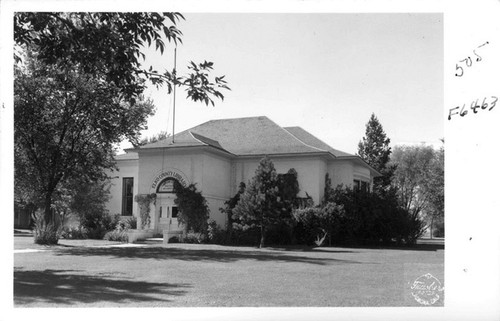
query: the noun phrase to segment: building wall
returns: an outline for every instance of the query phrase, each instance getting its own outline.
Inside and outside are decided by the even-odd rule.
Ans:
[[[120,171],[112,174],[119,177],[112,179],[111,196],[108,207],[111,213],[121,213],[122,183],[123,177],[134,177],[134,195],[155,193],[158,181],[162,174],[171,171],[181,175],[186,184],[196,183],[197,188],[207,200],[210,211],[210,218],[214,219],[220,226],[225,226],[227,218],[219,210],[229,198],[234,195],[240,182],[247,184],[254,175],[261,157],[232,159],[224,155],[205,150],[171,150],[163,152],[159,150],[152,150],[140,151],[139,160],[118,160]],[[340,184],[352,187],[353,179],[360,179],[371,182],[370,173],[368,169],[349,160],[327,160],[321,157],[301,156],[294,157],[271,157],[278,173],[286,173],[289,169],[293,168],[297,171],[300,191],[298,197],[306,197],[306,193],[312,197],[316,205],[323,198],[325,174],[329,173],[334,187]],[[159,204],[156,210],[152,208],[151,215],[151,220],[159,230],[164,223],[166,218],[159,219]],[[138,204],[134,201],[133,210],[134,216],[138,216]]]
[[[342,183],[345,187],[346,186],[352,187],[353,183],[354,175],[354,165],[351,161],[345,160],[334,160],[329,162],[328,167],[328,172],[331,179],[332,185],[334,188]]]
[[[133,177],[134,181],[133,192],[136,196],[138,192],[138,160],[118,160],[117,165],[119,171],[108,172],[109,176],[113,177],[110,181],[110,199],[107,204],[107,208],[110,214],[122,214],[122,200],[123,178],[128,177]],[[137,204],[135,201],[133,204],[133,215],[136,216],[138,212],[137,209]]]
[[[141,152],[139,164],[139,194],[147,194],[156,192],[154,182],[161,174],[168,171],[172,171],[180,174],[184,177],[187,184],[196,183],[197,188],[207,200],[210,211],[210,218],[216,220],[219,225],[225,226],[226,218],[219,210],[231,196],[230,189],[231,162],[228,158],[216,155],[212,153],[198,150],[197,152],[187,150],[181,151],[171,151],[164,153],[160,151],[151,151]]]
[[[342,184],[345,186],[352,187],[354,179],[368,182],[372,186],[372,179],[370,171],[367,167],[357,164],[352,161],[348,160],[334,160],[329,162],[328,168],[328,172],[330,176],[332,182],[332,186],[335,187],[338,185]]]
[[[225,215],[219,211],[220,208],[224,207],[224,202],[228,200],[231,196],[231,160],[225,157],[206,152],[203,154],[202,171],[203,172],[201,184],[199,188],[206,199],[210,210],[210,218],[215,220],[219,226],[225,227],[227,219]]]
[[[194,182],[201,182],[202,178],[202,167],[201,165],[203,160],[199,158],[197,154],[187,151],[182,152],[172,151],[162,153],[162,151],[155,150],[153,151],[141,151],[139,159],[139,178],[140,176],[138,194],[146,194],[155,193],[156,191],[153,185],[156,178],[164,172],[173,171],[183,176],[187,184]]]

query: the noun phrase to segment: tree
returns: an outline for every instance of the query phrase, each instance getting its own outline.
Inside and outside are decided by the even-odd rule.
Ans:
[[[444,150],[436,151],[430,146],[421,145],[419,146],[396,146],[392,158],[391,162],[398,166],[394,174],[393,184],[396,188],[401,205],[415,217],[419,215],[424,211],[437,214],[442,215],[444,207]]]
[[[242,194],[244,193],[246,189],[246,185],[244,182],[240,182],[239,187],[237,192],[233,197],[226,201],[224,203],[225,206],[223,208],[219,208],[219,211],[225,215],[227,219],[227,226],[226,226],[228,233],[228,238],[230,239],[232,238],[233,226],[233,210],[234,208],[238,203]]]
[[[271,225],[280,221],[280,211],[277,205],[279,191],[277,173],[271,160],[266,155],[260,162],[254,176],[243,194],[242,194],[238,203],[233,210],[233,219],[241,222],[241,228],[245,230],[254,227],[260,229],[260,248],[264,247],[266,230]]]
[[[165,131],[161,131],[161,132],[150,137],[141,138],[141,139],[138,144],[139,146],[143,146],[144,145],[149,144],[163,140],[171,136],[170,134]]]
[[[427,186],[428,192],[428,202],[424,213],[430,228],[430,236],[433,237],[433,229],[436,223],[440,224],[444,224],[444,146],[441,146],[435,153],[432,165],[429,169],[430,173],[429,174],[430,179]],[[444,140],[442,140],[443,144]]]
[[[185,188],[179,183],[174,180],[174,188],[176,195],[175,203],[178,207],[179,211],[178,219],[180,223],[184,224],[185,230],[188,231],[192,230],[197,233],[207,233],[207,221],[209,217],[209,210],[206,199],[203,197],[202,193],[198,191],[195,184],[191,184]]]
[[[144,45],[153,46],[163,54],[165,47],[165,42],[182,43],[182,33],[177,27],[177,23],[184,18],[180,13],[151,13],[81,12],[77,13],[65,12],[21,12],[14,15],[14,40],[20,48],[30,48],[38,53],[38,59],[49,65],[56,65],[62,68],[71,67],[85,74],[101,75],[103,81],[114,84],[120,90],[120,97],[133,104],[146,88],[145,80],[149,79],[154,85],[166,85],[170,94],[174,86],[185,87],[189,99],[214,105],[213,98],[224,98],[219,89],[229,89],[223,75],[210,80],[209,73],[213,68],[213,63],[205,61],[201,63],[190,62],[188,66],[190,73],[179,77],[175,69],[161,73],[150,67],[149,69],[141,67],[141,58],[145,61],[145,55],[141,51]],[[21,60],[22,55],[18,53],[14,55],[17,61]]]
[[[15,68],[14,96],[15,189],[18,195],[27,195],[22,190],[29,189],[31,201],[43,205],[46,223],[51,222],[51,209],[54,192],[65,182],[79,177],[94,181],[105,178],[104,169],[114,168],[114,145],[125,139],[137,142],[140,130],[145,128],[147,117],[153,114],[154,107],[151,101],[141,101],[133,104],[117,99],[119,88],[113,84],[97,79],[92,75],[82,74],[78,71],[45,64],[34,58],[26,60],[26,66]]]
[[[383,175],[374,179],[374,186],[376,190],[379,188],[386,188],[390,185],[392,176],[396,167],[387,164],[390,162],[391,149],[389,146],[390,140],[384,131],[382,126],[373,112],[366,126],[366,130],[365,135],[359,143],[358,146],[358,155],[366,161],[371,166]]]
[[[144,59],[143,46],[152,44],[163,53],[166,42],[181,43],[181,33],[176,26],[177,22],[185,17],[178,13],[75,13],[26,12],[14,14],[14,38],[16,43],[14,136],[15,140],[15,180],[16,198],[29,198],[29,202],[43,207],[46,224],[51,221],[52,199],[55,191],[69,179],[82,176],[92,181],[103,178],[105,169],[113,169],[113,145],[126,139],[137,145],[140,130],[145,128],[146,118],[153,113],[153,103],[142,98],[147,79],[158,86],[166,85],[169,92],[176,86],[185,88],[189,99],[214,105],[214,98],[224,99],[220,90],[228,88],[223,76],[211,79],[209,74],[213,67],[213,62],[190,63],[188,67],[190,71],[187,75],[178,76],[175,69],[161,73],[142,67],[140,58]]]

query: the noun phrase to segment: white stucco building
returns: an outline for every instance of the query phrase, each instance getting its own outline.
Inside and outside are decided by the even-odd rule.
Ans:
[[[325,181],[325,174],[329,173],[333,185],[342,184],[359,188],[371,188],[374,176],[381,175],[359,157],[334,149],[300,127],[281,127],[265,116],[244,118],[213,120],[176,134],[172,143],[172,137],[133,149],[126,150],[126,154],[115,156],[119,171],[112,174],[111,198],[107,206],[111,213],[120,213],[124,216],[130,215],[139,216],[138,204],[134,200],[134,195],[156,193],[156,203],[151,209],[151,228],[157,232],[167,229],[177,229],[177,209],[174,203],[173,183],[175,179],[185,186],[194,182],[207,200],[210,208],[210,217],[224,228],[227,219],[219,210],[229,198],[235,195],[240,182],[247,183],[253,176],[261,158],[267,155],[273,162],[278,173],[286,173],[291,167],[297,171],[300,190],[299,197],[311,196],[316,204],[322,199]]]

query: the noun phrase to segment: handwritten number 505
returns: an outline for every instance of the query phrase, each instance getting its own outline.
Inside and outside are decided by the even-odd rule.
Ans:
[[[460,62],[456,64],[456,71],[455,76],[460,77],[462,77],[464,73],[464,68],[458,64],[465,62],[465,64],[467,67],[471,67],[472,65],[472,60],[470,56],[468,56],[468,57],[459,61]],[[476,62],[478,62],[482,60],[482,57],[475,51],[489,43],[488,41],[483,44],[477,47],[473,50],[474,55],[477,57],[476,60]]]

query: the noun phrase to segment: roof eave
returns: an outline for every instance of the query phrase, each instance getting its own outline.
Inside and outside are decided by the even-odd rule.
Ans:
[[[343,159],[351,160],[355,160],[359,162],[365,166],[368,167],[373,177],[378,177],[383,176],[380,172],[375,169],[359,156],[354,155],[352,156],[338,156],[337,159],[340,160],[345,160]]]
[[[238,156],[226,150],[218,148],[217,147],[206,144],[199,144],[201,145],[183,146],[161,146],[157,147],[139,148],[124,149],[124,151],[129,152],[135,152],[137,153],[145,151],[155,151],[165,149],[177,149],[175,150],[184,149],[192,149],[199,148],[204,149],[215,150],[233,157]]]

